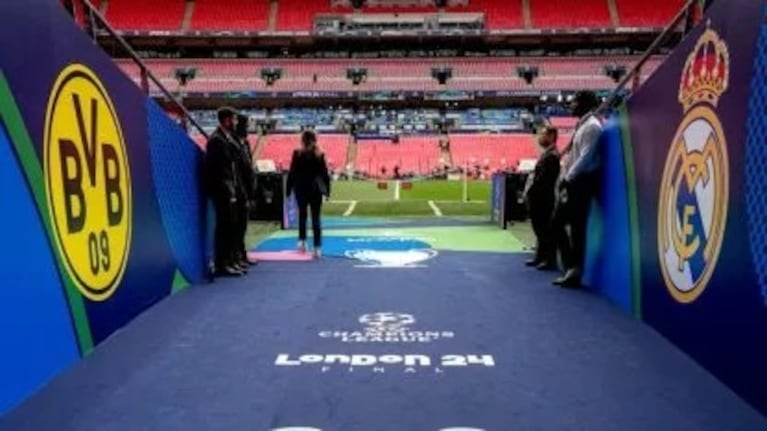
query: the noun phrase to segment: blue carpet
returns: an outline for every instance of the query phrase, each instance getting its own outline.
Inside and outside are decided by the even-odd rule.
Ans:
[[[312,427],[325,431],[432,431],[459,426],[492,430],[687,431],[767,430],[767,421],[651,329],[629,318],[594,294],[556,289],[549,285],[551,275],[522,269],[522,255],[442,253],[425,268],[374,270],[356,267],[346,259],[332,259],[300,265],[280,263],[261,264],[245,279],[224,281],[184,291],[158,305],[0,422],[0,430],[264,430],[292,426]],[[412,355],[413,367],[403,366],[404,355]],[[352,370],[341,362],[347,359],[357,363]],[[446,367],[446,361],[467,366]],[[280,354],[286,366],[276,366]],[[377,359],[378,366],[361,365]]]

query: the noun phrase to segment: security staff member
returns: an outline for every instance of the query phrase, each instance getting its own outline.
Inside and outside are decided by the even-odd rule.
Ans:
[[[554,211],[556,195],[555,188],[560,172],[560,158],[556,148],[558,132],[554,126],[546,126],[538,136],[538,143],[542,152],[536,164],[529,187],[526,192],[526,199],[533,229],[537,240],[536,252],[534,258],[526,262],[527,266],[535,267],[540,270],[546,270],[555,268],[556,262],[556,244],[551,225],[552,217]]]
[[[231,276],[243,275],[246,270],[237,260],[237,241],[238,205],[243,198],[241,175],[238,169],[241,158],[240,145],[234,135],[237,115],[234,109],[226,107],[218,110],[219,126],[209,139],[206,148],[205,160],[207,189],[215,208],[216,221],[215,232],[215,244],[214,248],[216,271],[218,275]]]
[[[558,189],[559,193],[553,222],[557,243],[565,269],[565,275],[555,280],[554,284],[566,287],[580,287],[585,255],[587,223],[591,201],[596,189],[597,172],[600,166],[600,155],[598,149],[598,141],[602,131],[601,121],[594,112],[599,107],[599,100],[593,91],[581,91],[576,94],[572,105],[573,115],[580,117],[572,140],[568,146]],[[570,227],[569,235],[565,229],[566,225]]]
[[[245,241],[251,204],[255,198],[255,176],[253,168],[253,161],[252,154],[248,138],[248,117],[244,115],[238,115],[235,136],[239,145],[238,171],[240,174],[241,185],[238,189],[239,194],[237,206],[238,211],[237,222],[237,240],[236,244],[237,260],[241,267],[247,267],[257,263],[248,259]]]

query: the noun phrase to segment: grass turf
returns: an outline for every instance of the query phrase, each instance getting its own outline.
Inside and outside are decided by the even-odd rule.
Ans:
[[[433,209],[428,205],[428,201],[434,201],[444,216],[480,216],[489,215],[491,186],[489,181],[472,181],[467,184],[468,202],[462,202],[463,194],[463,182],[459,181],[434,180],[412,181],[412,188],[400,188],[400,201],[395,200],[396,181],[388,181],[386,189],[379,189],[377,181],[339,181],[334,183],[332,200],[325,206],[325,213],[329,215],[344,215],[350,201],[359,202],[351,215],[355,216],[376,216],[385,217],[408,216],[435,216]]]
[[[401,200],[407,200],[462,201],[463,197],[463,181],[436,181],[421,181],[412,183],[412,188],[408,190],[402,189],[400,195]],[[490,201],[491,185],[489,181],[471,181],[467,183],[467,195],[469,201],[486,201]]]
[[[435,202],[435,204],[440,210],[444,216],[488,216],[490,213],[490,203],[486,201],[487,202],[469,202],[465,203],[461,202]]]
[[[423,201],[389,201],[385,202],[367,201],[358,203],[352,215],[357,216],[391,217],[402,216],[434,216],[434,213],[428,203]]]
[[[390,182],[388,189],[380,191],[377,187],[377,182],[371,181],[335,181],[332,186],[332,201],[349,201],[353,200],[360,201],[386,201],[394,199],[394,184]]]

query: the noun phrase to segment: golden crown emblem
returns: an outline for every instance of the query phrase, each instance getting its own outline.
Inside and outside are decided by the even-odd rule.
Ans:
[[[693,51],[687,59],[683,70],[679,93],[679,101],[683,106],[685,111],[689,110],[692,106],[698,103],[707,103],[716,106],[722,94],[727,90],[729,77],[729,54],[727,46],[715,31],[707,28],[698,41]]]

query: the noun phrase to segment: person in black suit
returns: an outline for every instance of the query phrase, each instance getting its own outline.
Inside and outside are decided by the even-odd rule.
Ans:
[[[547,125],[539,135],[538,142],[542,152],[536,164],[532,179],[526,192],[526,198],[532,225],[537,241],[536,252],[534,258],[526,262],[526,266],[533,266],[541,270],[552,269],[556,267],[556,242],[553,234],[551,222],[554,209],[556,196],[555,191],[557,180],[560,174],[560,158],[556,148],[558,133],[557,128]]]
[[[320,257],[322,241],[321,228],[321,209],[323,198],[330,196],[330,178],[325,157],[318,146],[316,134],[312,131],[304,131],[301,136],[301,148],[293,152],[290,169],[287,180],[287,196],[294,192],[299,211],[299,250],[305,253],[306,249],[308,211],[311,211],[315,257]]]
[[[245,273],[246,269],[239,260],[237,254],[237,241],[238,205],[243,198],[241,174],[238,169],[241,157],[240,146],[235,135],[236,113],[232,108],[225,107],[218,110],[219,126],[209,139],[207,143],[205,157],[205,166],[207,191],[214,204],[216,221],[214,246],[216,274],[227,276],[239,276]]]
[[[238,115],[235,133],[240,149],[239,156],[238,171],[240,174],[240,184],[242,185],[239,189],[239,197],[237,205],[238,210],[237,225],[237,241],[236,245],[238,262],[242,266],[247,267],[258,263],[248,259],[245,241],[251,204],[255,197],[255,176],[253,168],[253,159],[248,137],[248,117],[244,115]]]

